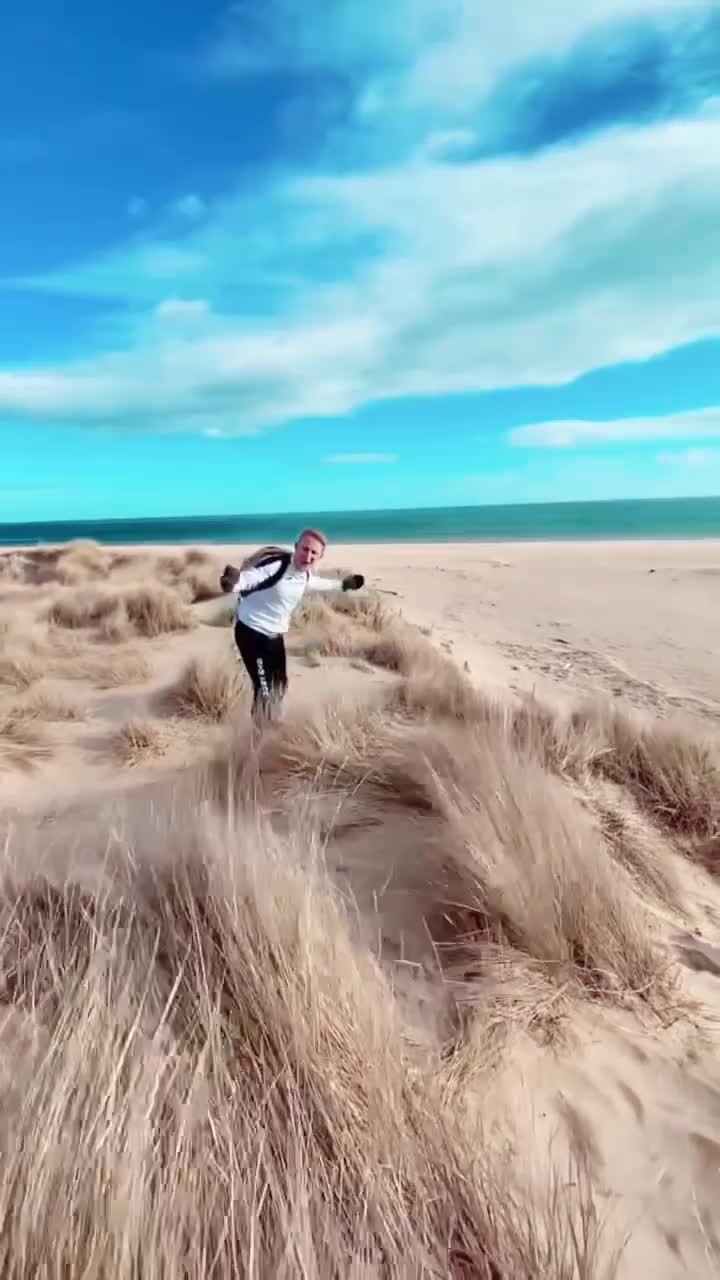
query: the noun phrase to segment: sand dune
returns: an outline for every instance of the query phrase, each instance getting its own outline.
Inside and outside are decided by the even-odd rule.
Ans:
[[[711,573],[720,562],[717,547],[551,548],[339,548],[332,562],[364,568],[374,586],[363,595],[306,601],[290,639],[291,691],[285,720],[258,739],[248,724],[249,693],[233,653],[227,602],[213,595],[226,550],[114,550],[86,544],[0,556],[0,811],[4,837],[0,1078],[5,1159],[0,1177],[2,1275],[471,1277],[714,1277],[720,1270],[720,888],[720,683],[712,636]]]

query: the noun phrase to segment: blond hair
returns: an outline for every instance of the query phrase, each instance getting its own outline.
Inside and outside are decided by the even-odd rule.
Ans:
[[[305,528],[299,533],[297,540],[298,544],[304,537],[311,537],[316,540],[325,548],[327,545],[327,538],[323,533],[313,528]]]

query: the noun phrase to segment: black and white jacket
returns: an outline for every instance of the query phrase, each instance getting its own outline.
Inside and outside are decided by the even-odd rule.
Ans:
[[[343,590],[343,581],[336,579],[315,577],[307,571],[296,568],[291,559],[288,563],[278,557],[242,571],[232,589],[239,596],[236,611],[236,619],[253,630],[268,636],[284,635],[288,632],[293,612],[303,597],[306,590],[324,592]]]

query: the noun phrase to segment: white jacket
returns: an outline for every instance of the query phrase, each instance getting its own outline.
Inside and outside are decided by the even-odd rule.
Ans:
[[[276,559],[262,565],[243,570],[232,590],[238,593],[249,591],[247,596],[240,595],[236,609],[236,619],[251,629],[268,636],[284,635],[288,632],[293,612],[303,597],[306,590],[325,592],[342,590],[341,579],[319,578],[304,570],[297,569],[292,561],[277,582],[267,588],[262,587],[262,582],[276,575],[282,563]]]

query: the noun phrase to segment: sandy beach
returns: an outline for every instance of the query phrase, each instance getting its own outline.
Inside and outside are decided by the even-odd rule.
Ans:
[[[414,1194],[456,1210],[476,1154],[498,1198],[493,1226],[479,1208],[482,1196],[463,1208],[465,1252],[484,1249],[501,1275],[662,1280],[715,1276],[720,1268],[720,543],[331,545],[322,573],[363,572],[368,584],[355,598],[307,599],[289,636],[290,690],[285,721],[257,746],[248,737],[248,689],[232,647],[229,600],[219,597],[218,574],[245,551],[238,547],[12,548],[0,558],[0,818],[5,833],[5,871],[15,888],[2,899],[6,1022],[0,1037],[7,1116],[18,1116],[16,1086],[31,1062],[53,1063],[53,1096],[66,1098],[48,1120],[47,1088],[26,1096],[22,1121],[6,1121],[15,1169],[27,1195],[34,1181],[29,1149],[40,1127],[60,1200],[74,1180],[68,1137],[80,1121],[70,1102],[89,1025],[88,997],[66,986],[90,943],[68,932],[76,889],[97,937],[106,938],[105,911],[134,901],[135,925],[114,918],[112,955],[125,928],[148,973],[167,961],[174,982],[202,940],[203,929],[183,933],[195,911],[234,939],[222,962],[244,1037],[258,1009],[283,1061],[297,1062],[305,1084],[290,1106],[306,1152],[332,1179],[339,1157],[305,1128],[302,1107],[319,1108],[353,1154],[353,1177],[373,1182],[383,1246],[369,1241],[356,1193],[343,1183],[344,1219],[355,1243],[336,1248],[371,1258],[378,1247],[397,1257],[412,1245],[400,1223],[415,1221],[395,1182],[391,1188],[377,1171],[403,1163]],[[215,1039],[215,1014],[185,987],[166,988],[163,968],[143,1014],[142,1072],[171,1060],[196,1073],[200,1088],[198,1144],[205,1172],[197,1195],[212,1205],[224,1192],[212,1173],[217,1129],[203,1127],[203,1097],[222,1110],[217,1072],[240,1070]],[[224,888],[209,908],[190,887],[149,891],[143,867],[171,883],[178,858],[208,859]],[[187,1038],[184,1007],[152,1031],[152,1001],[200,1001],[208,1016],[206,1049]],[[291,1178],[283,1154],[267,1174],[270,1212],[259,1246],[267,1268],[275,1254],[283,1179]],[[248,1084],[247,1110],[233,1141],[234,1176],[243,1184],[260,1156],[249,1123],[259,1104]],[[81,1079],[87,1098],[107,1097],[114,1050]],[[275,1067],[255,1042],[258,1087],[265,1099]],[[144,1212],[167,1212],[166,1192],[143,1182]],[[171,1110],[179,1105],[175,1068],[155,1086]],[[422,1247],[437,1260],[443,1228],[428,1221]],[[309,1221],[287,1228],[315,1241],[316,1189]],[[245,1244],[259,1221],[256,1201],[245,1207]],[[180,1183],[197,1156],[178,1145]],[[45,1182],[34,1193],[35,1214],[49,1215]],[[18,1208],[8,1187],[0,1206],[11,1219]],[[524,1204],[538,1239],[530,1242],[520,1209]],[[120,1134],[124,1120],[106,1114],[107,1131]],[[414,1089],[421,1112],[405,1112]]]
[[[720,715],[720,651],[716,639],[720,613],[720,541],[668,542],[473,544],[332,545],[326,564],[361,568],[373,586],[397,593],[396,602],[408,619],[431,630],[433,639],[461,663],[468,662],[474,680],[501,688],[533,689],[554,694],[602,691],[628,700],[635,705],[666,712],[671,708],[713,717]],[[228,558],[237,550],[226,548]]]

